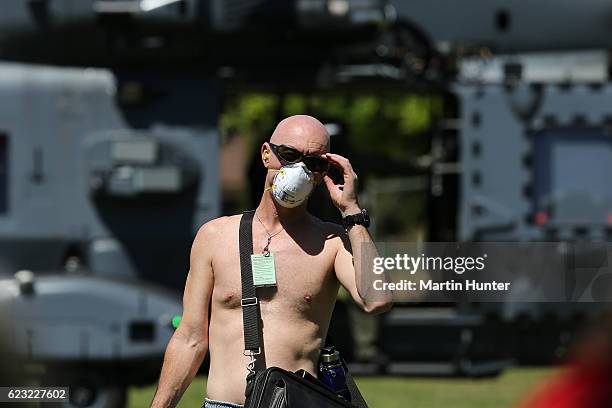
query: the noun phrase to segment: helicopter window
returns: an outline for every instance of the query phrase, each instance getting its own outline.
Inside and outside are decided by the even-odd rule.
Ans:
[[[612,171],[612,140],[604,128],[573,127],[575,128],[554,128],[546,129],[535,135],[535,151],[534,164],[536,212],[541,220],[566,223],[612,223],[612,187],[609,182],[609,175]]]

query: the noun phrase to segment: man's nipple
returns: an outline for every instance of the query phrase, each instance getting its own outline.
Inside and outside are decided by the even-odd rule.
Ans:
[[[308,303],[310,303],[312,299],[312,296],[310,294],[306,294],[305,296],[304,294],[304,300]]]

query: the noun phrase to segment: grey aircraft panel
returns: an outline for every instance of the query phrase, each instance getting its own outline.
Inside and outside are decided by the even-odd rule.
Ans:
[[[496,84],[481,85],[461,85],[456,88],[461,108],[461,128],[460,132],[462,171],[461,185],[462,203],[460,208],[459,235],[460,239],[512,240],[575,239],[577,230],[591,239],[604,239],[609,226],[604,203],[595,203],[612,195],[612,187],[599,191],[596,183],[600,176],[612,170],[606,151],[605,133],[612,114],[612,86],[605,84],[552,84],[537,86],[522,84],[512,87]],[[567,194],[580,183],[597,192],[597,197],[585,198],[577,205],[568,199],[559,198],[556,202],[556,219],[552,214],[550,220],[539,225],[534,220],[534,196],[537,192],[536,173],[541,166],[552,166],[553,175],[568,170],[563,179],[577,179],[575,183],[556,181]],[[552,147],[563,162],[554,161],[543,163],[547,157],[536,154],[536,143],[542,143],[542,137],[547,137],[555,144],[555,139],[570,138],[570,143]],[[567,148],[592,156],[591,162],[581,162],[575,157],[566,153]],[[533,99],[532,118],[520,118],[521,104],[530,104]],[[584,211],[598,213],[594,219],[585,220]],[[592,134],[601,128],[602,139]],[[586,205],[594,205],[590,210],[586,210]],[[526,97],[520,93],[534,95]]]
[[[611,46],[612,26],[609,22],[609,17],[612,13],[612,3],[606,0],[566,0],[562,1],[550,0],[526,1],[486,0],[449,1],[445,0],[391,0],[399,17],[412,22],[421,28],[436,42],[445,42],[453,46],[468,44],[491,47],[494,52],[508,52],[563,49],[576,49],[605,48]],[[507,28],[503,29],[499,27],[499,19],[507,19]]]
[[[199,226],[219,214],[218,151],[217,130],[211,126],[187,127],[163,125],[163,118],[147,129],[133,129],[126,123],[116,105],[116,79],[108,70],[64,68],[5,63],[0,65],[0,89],[5,103],[0,106],[0,132],[7,138],[8,160],[7,210],[0,214],[0,234],[11,239],[0,240],[2,245],[14,254],[2,258],[2,271],[9,275],[20,269],[58,268],[62,250],[70,242],[92,245],[98,240],[116,239],[120,229],[135,238],[169,240],[174,232],[194,236]],[[192,183],[179,186],[178,191],[160,191],[156,197],[144,200],[139,208],[158,208],[150,211],[156,214],[165,214],[156,221],[168,224],[170,214],[182,214],[182,232],[167,225],[156,230],[155,223],[140,219],[126,209],[142,199],[138,194],[152,191],[133,191],[132,197],[114,197],[112,191],[98,192],[91,184],[96,180],[111,183],[113,176],[131,172],[132,176],[122,181],[131,185],[145,181],[149,190],[171,171]],[[144,138],[159,146],[158,156],[150,163],[143,163],[115,160],[107,149],[107,166],[95,174],[90,166],[91,154],[90,148],[93,141],[107,138],[111,144]],[[27,255],[34,247],[48,256],[48,265]],[[130,264],[121,256],[123,240],[117,247],[117,266]],[[135,272],[116,270],[113,275],[133,276]],[[183,200],[183,207],[172,207],[178,200],[171,200],[175,196]],[[184,189],[193,191],[191,198],[184,198]],[[105,204],[114,199],[116,203],[107,211]],[[21,249],[14,250],[17,242],[22,242]],[[168,203],[165,213],[162,202]],[[139,226],[146,222],[140,234]],[[124,215],[126,222],[119,221]],[[122,215],[123,206],[127,211]]]
[[[35,278],[33,294],[21,293],[17,280],[11,279],[0,280],[0,308],[10,316],[10,332],[4,336],[8,347],[13,351],[28,358],[66,361],[87,360],[98,361],[157,357],[162,354],[173,331],[171,324],[172,317],[181,313],[180,300],[175,294],[145,285],[87,276],[75,276],[70,277],[54,275]]]

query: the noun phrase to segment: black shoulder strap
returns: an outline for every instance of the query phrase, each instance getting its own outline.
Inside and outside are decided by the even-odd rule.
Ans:
[[[253,282],[251,263],[251,256],[253,252],[252,225],[254,211],[244,212],[240,221],[239,234],[240,265],[241,271],[242,296],[241,303],[243,315],[244,333],[244,344],[245,354],[249,354],[258,355],[261,351],[261,347],[259,335],[259,318],[256,291]]]

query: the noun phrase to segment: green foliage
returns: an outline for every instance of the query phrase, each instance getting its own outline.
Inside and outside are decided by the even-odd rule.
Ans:
[[[223,113],[220,118],[219,126],[224,134],[235,133],[248,137],[257,136],[265,132],[269,132],[274,125],[276,120],[275,114],[278,104],[278,98],[273,94],[249,93],[229,97]]]
[[[221,130],[236,132],[243,135],[260,137],[270,133],[278,120],[277,116],[279,112],[284,117],[305,112],[327,120],[340,120],[347,125],[350,143],[354,149],[392,155],[422,152],[426,145],[421,135],[430,128],[434,119],[440,115],[442,110],[442,101],[438,95],[405,94],[385,92],[381,93],[354,94],[348,93],[329,93],[309,95],[297,94],[286,94],[282,98],[277,95],[264,93],[249,93],[233,95],[229,97],[220,121]],[[282,102],[282,109],[278,108]]]
[[[284,97],[283,111],[284,115],[289,116],[297,114],[302,114],[308,111],[307,101],[303,95],[298,94],[289,94]]]

